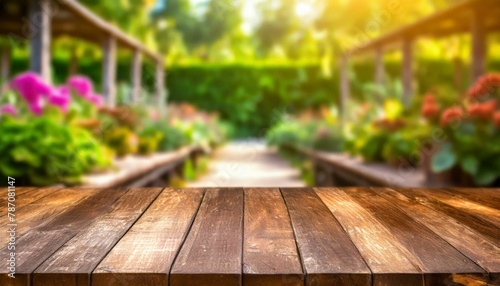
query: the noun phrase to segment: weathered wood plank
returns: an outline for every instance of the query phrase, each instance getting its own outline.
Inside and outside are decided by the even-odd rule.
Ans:
[[[426,194],[419,191],[421,189],[410,189],[398,188],[398,191],[413,200],[417,201],[421,204],[429,207],[455,219],[461,223],[468,226],[489,239],[493,243],[498,246],[500,246],[500,229],[494,224],[471,213],[463,211],[447,204],[431,196],[427,196]]]
[[[4,207],[8,206],[7,205],[8,197],[8,189],[7,187],[4,187],[0,188],[0,208],[0,214],[6,213],[7,211]],[[19,199],[21,195],[25,194],[35,189],[36,188],[24,187],[17,187],[13,189],[15,194],[16,202],[15,201],[16,206],[21,206],[21,205],[18,200]]]
[[[490,284],[495,285],[500,283],[500,252],[500,248],[492,243],[486,238],[472,229],[456,220],[433,209],[420,204],[416,201],[392,189],[374,189],[376,193],[390,201],[401,209],[408,215],[417,221],[423,224],[448,242],[454,247],[490,273]]]
[[[288,212],[279,189],[252,189],[244,189],[244,235],[243,258],[243,284],[248,285],[303,285],[303,275],[302,268],[295,241]]]
[[[92,275],[92,285],[96,286],[119,285],[168,285],[168,276],[174,260],[188,232],[203,197],[203,189],[165,189],[155,201],[96,268]]]
[[[22,188],[22,192],[18,192],[16,187],[16,199],[14,203],[17,211],[18,210],[51,194],[62,188]],[[7,213],[7,208],[0,208],[0,217]],[[1,206],[7,206],[7,201],[1,202]],[[4,197],[7,198],[7,196]]]
[[[162,189],[158,188],[150,188],[148,189],[131,189],[116,202],[110,212],[95,218],[91,224],[66,243],[37,268],[33,276],[34,285],[63,286],[91,285],[90,274],[104,257],[160,193]]]
[[[173,266],[170,277],[170,285],[241,285],[242,262],[243,202],[243,189],[209,189],[206,193],[190,232],[187,237]]]
[[[362,207],[351,197],[343,190],[335,188],[314,189],[315,191],[334,215],[349,235],[373,273],[373,285],[423,285],[424,281],[422,271],[417,267],[418,263],[407,249],[393,236],[391,232],[370,213]]]
[[[97,190],[69,189],[60,189],[47,196],[26,206],[16,209],[16,223],[23,226],[16,229],[16,237],[20,237],[35,227],[46,221],[49,218],[59,214],[88,197],[91,193],[95,193]],[[6,224],[0,224],[0,239],[1,237],[0,247],[4,247],[7,242]],[[2,268],[0,269],[0,273],[4,273]]]
[[[445,192],[440,190],[424,189],[420,188],[413,190],[428,197],[432,199],[437,200],[461,211],[467,213],[474,215],[479,218],[490,222],[494,224],[499,228],[498,230],[500,231],[500,210],[486,206],[480,203],[475,202],[453,194],[453,195],[448,194]]]
[[[490,189],[482,188],[484,189],[461,188],[454,188],[445,191],[449,192],[453,192],[454,194],[482,204],[490,207],[495,208],[500,210],[500,189]]]
[[[355,201],[368,211],[391,232],[395,240],[402,244],[413,256],[418,263],[418,267],[424,272],[425,285],[445,285],[454,281],[466,278],[481,284],[488,279],[488,275],[485,270],[481,268],[424,225],[416,221],[389,201],[379,196],[373,191],[368,189],[354,188],[350,188],[345,190]]]
[[[126,191],[122,189],[103,189],[89,192],[87,198],[78,200],[78,196],[76,196],[78,203],[69,201],[68,206],[62,205],[53,212],[47,212],[41,211],[40,213],[51,215],[42,219],[38,217],[29,221],[29,225],[27,234],[24,224],[18,223],[24,227],[19,227],[19,233],[26,233],[18,238],[16,249],[17,252],[16,279],[11,279],[4,275],[0,276],[0,285],[27,285],[31,279],[33,271],[59,248],[88,225],[97,217],[108,211],[113,205]],[[22,210],[24,212],[30,207],[40,203],[46,199],[52,198],[55,196],[48,196],[34,204],[32,204]],[[0,255],[6,258],[8,252],[7,248],[1,248]],[[52,207],[47,203],[43,208],[48,209]],[[32,224],[38,220],[38,225]],[[0,271],[7,271],[3,269]]]
[[[371,285],[371,273],[368,267],[363,260],[360,254],[352,242],[341,226],[321,200],[310,188],[295,189],[282,189],[281,191],[289,211],[297,243],[300,253],[303,265],[306,272],[305,285]]]

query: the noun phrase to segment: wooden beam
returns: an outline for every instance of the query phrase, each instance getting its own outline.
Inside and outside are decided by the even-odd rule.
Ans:
[[[112,36],[110,36],[104,41],[103,48],[103,95],[106,101],[109,106],[115,106],[116,102],[115,94],[116,90],[115,82],[116,80],[116,39]]]
[[[403,46],[402,50],[403,54],[402,80],[403,84],[403,104],[407,106],[411,103],[411,97],[413,93],[413,60],[412,39],[405,39],[403,42]]]
[[[142,83],[141,84],[142,72],[142,54],[140,50],[136,49],[135,51],[134,49],[132,68],[131,74],[132,90],[132,100],[134,104],[135,104],[139,103]]]
[[[164,87],[165,83],[164,78],[165,76],[163,62],[161,61],[157,61],[156,66],[156,77],[155,81],[156,85],[156,99],[157,97],[158,107],[160,108],[160,112],[164,110],[165,101],[164,103],[165,97],[165,91]]]
[[[347,101],[350,96],[350,88],[349,75],[348,62],[349,60],[346,54],[340,57],[340,85],[339,108],[339,112],[341,124],[344,124],[345,119],[346,107]]]
[[[66,0],[62,1],[65,8],[74,16],[81,18],[85,23],[90,25],[96,28],[96,30],[103,31],[111,35],[118,41],[121,46],[125,46],[131,49],[138,49],[154,60],[159,60],[160,56],[147,49],[147,48],[138,41],[129,36],[115,26],[110,24],[99,17],[92,12],[79,2],[75,0]]]
[[[485,73],[486,69],[486,56],[487,52],[486,41],[486,33],[483,27],[482,22],[482,15],[475,9],[472,14],[471,25],[471,34],[472,50],[471,52],[472,82],[476,81],[479,77]]]
[[[30,26],[30,45],[31,49],[30,54],[30,70],[39,73],[45,80],[50,82],[50,72],[51,64],[50,60],[51,56],[50,54],[51,40],[51,5],[50,1],[30,0],[30,17],[29,21],[32,22]]]

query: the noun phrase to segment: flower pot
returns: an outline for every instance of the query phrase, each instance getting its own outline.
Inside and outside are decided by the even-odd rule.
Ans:
[[[459,166],[457,166],[447,171],[439,173],[434,173],[431,166],[432,164],[432,158],[439,150],[439,146],[434,146],[425,150],[421,150],[420,167],[425,176],[427,184],[431,186],[439,186],[441,187],[445,186],[466,187],[477,187],[472,177],[461,169]]]
[[[432,159],[434,155],[439,151],[439,145],[433,145],[431,146],[424,146],[421,150],[420,164],[420,168],[424,174],[426,179],[426,183],[431,186],[456,186],[457,182],[455,172],[453,169],[451,170],[439,173],[434,173],[432,170]]]

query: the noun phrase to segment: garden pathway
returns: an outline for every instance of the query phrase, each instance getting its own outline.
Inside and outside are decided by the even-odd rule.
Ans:
[[[247,140],[243,141],[234,141],[229,143],[215,151],[209,163],[208,172],[200,177],[197,181],[188,184],[189,187],[302,187],[306,185],[300,178],[300,171],[294,168],[278,154],[276,150],[267,147],[264,141],[260,140]]]

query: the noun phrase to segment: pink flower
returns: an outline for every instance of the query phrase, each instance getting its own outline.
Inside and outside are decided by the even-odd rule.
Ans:
[[[101,95],[97,94],[92,94],[92,95],[87,98],[87,99],[95,105],[99,107],[103,105],[104,101]]]
[[[37,73],[31,72],[26,72],[17,76],[11,81],[10,86],[18,90],[22,97],[30,104],[38,104],[42,96],[48,96],[51,91],[51,86],[43,81]]]
[[[44,107],[43,100],[40,98],[38,101],[34,101],[30,103],[29,104],[29,108],[32,113],[38,116],[42,115],[43,111],[43,105]]]
[[[69,78],[68,83],[69,87],[81,96],[86,99],[88,99],[93,96],[93,85],[91,81],[88,77],[82,76],[71,76],[73,77]]]
[[[51,90],[51,93],[48,98],[48,102],[53,105],[58,106],[63,112],[67,112],[69,107],[71,100],[69,88],[66,86],[62,86],[60,87],[56,87]]]
[[[17,114],[17,110],[14,106],[10,105],[5,105],[0,107],[0,113],[4,114],[8,114],[14,116],[18,115]]]

